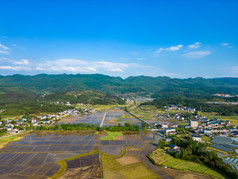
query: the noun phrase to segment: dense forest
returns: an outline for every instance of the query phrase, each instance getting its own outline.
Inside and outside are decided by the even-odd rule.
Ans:
[[[11,87],[11,91],[18,90],[29,92],[36,94],[49,94],[58,92],[79,91],[91,90],[101,92],[105,94],[121,95],[133,93],[133,94],[146,95],[151,95],[155,98],[159,97],[174,96],[180,96],[193,97],[208,96],[215,93],[224,93],[234,95],[238,95],[238,78],[215,78],[211,79],[197,78],[180,79],[165,77],[155,77],[143,76],[129,77],[125,79],[118,77],[114,77],[105,75],[97,74],[83,74],[69,75],[65,74],[57,75],[53,75],[39,74],[41,75],[29,76],[20,75],[4,76],[0,76],[0,92],[10,91],[9,90]]]
[[[222,115],[238,114],[237,106],[231,105],[206,104],[207,101],[237,101],[237,97],[231,98],[222,98],[211,96],[216,93],[221,93],[233,95],[238,95],[238,78],[216,78],[210,79],[198,78],[178,79],[166,77],[151,77],[145,76],[129,77],[125,79],[99,74],[83,74],[69,75],[65,74],[57,75],[53,75],[39,74],[41,75],[30,76],[18,75],[4,76],[0,76],[0,105],[1,115],[27,114],[31,113],[50,112],[56,112],[69,107],[58,104],[64,104],[67,102],[73,103],[98,104],[123,104],[126,102],[121,98],[126,97],[138,97],[144,96],[156,98],[151,104],[161,107],[168,104],[180,104],[192,107],[207,112],[215,111]]]

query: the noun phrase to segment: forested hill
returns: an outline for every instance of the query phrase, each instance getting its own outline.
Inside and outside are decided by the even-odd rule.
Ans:
[[[83,74],[69,75],[65,74],[57,75],[51,75],[42,74],[33,76],[18,75],[4,76],[0,76],[0,92],[4,92],[4,90],[9,89],[14,90],[19,90],[29,92],[36,94],[63,92],[74,91],[80,91],[91,90],[100,92],[108,94],[115,94],[119,95],[132,93],[141,95],[146,94],[150,94],[154,97],[169,96],[174,96],[178,95],[181,96],[194,97],[199,96],[210,95],[216,93],[224,93],[234,95],[238,95],[238,78],[215,78],[211,79],[197,78],[180,79],[165,77],[151,77],[145,76],[129,77],[125,79],[118,77],[114,77],[105,75],[97,74]]]

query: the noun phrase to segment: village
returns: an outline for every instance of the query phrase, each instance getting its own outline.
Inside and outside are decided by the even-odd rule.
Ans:
[[[8,132],[6,133],[13,134],[18,134],[25,131],[26,130],[31,129],[38,126],[52,126],[58,122],[58,121],[64,117],[71,115],[86,114],[90,113],[95,112],[95,110],[90,108],[87,108],[83,109],[70,109],[60,112],[56,114],[41,115],[24,117],[20,118],[3,120],[0,121],[0,131],[3,131],[0,133]]]
[[[238,155],[238,141],[236,140],[238,135],[238,130],[236,125],[232,125],[229,120],[215,119],[209,119],[204,116],[199,116],[194,113],[196,110],[192,108],[183,106],[184,107],[179,107],[176,105],[171,105],[163,107],[166,109],[166,113],[156,114],[154,115],[158,117],[159,121],[150,123],[159,130],[155,133],[161,137],[160,139],[163,140],[168,147],[166,150],[169,154],[176,153],[180,155],[183,148],[173,143],[173,137],[181,139],[190,138],[194,141],[198,142],[203,143],[209,146],[207,150],[212,150],[219,153],[219,155],[225,163],[229,164],[236,170],[238,170],[238,161],[236,158]],[[183,116],[178,113],[169,113],[169,110],[174,110],[190,112],[193,114],[188,117]],[[188,121],[188,125],[179,125],[179,123],[171,123],[170,120],[174,119],[178,121]],[[169,122],[163,122],[167,120]],[[160,144],[157,145],[160,146]]]

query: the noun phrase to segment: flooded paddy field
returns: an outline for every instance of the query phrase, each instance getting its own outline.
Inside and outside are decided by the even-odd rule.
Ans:
[[[22,139],[11,143],[0,150],[0,178],[47,178],[56,174],[60,168],[59,161],[70,158],[80,154],[86,154],[95,151],[99,151],[115,157],[120,155],[123,149],[134,146],[137,151],[136,156],[138,156],[139,149],[154,140],[154,134],[151,132],[126,132],[120,137],[115,140],[101,140],[99,139],[107,134],[105,133],[99,134],[94,131],[79,131],[77,132],[37,132],[26,136]],[[78,178],[75,176],[84,176],[84,178],[101,178],[102,172],[98,153],[93,155],[85,156],[67,162],[68,167],[67,168],[61,177],[66,178]]]
[[[210,141],[213,143],[210,147],[223,151],[227,152],[228,153],[232,153],[234,149],[237,149],[238,148],[238,144],[236,140],[234,139],[236,138],[232,138],[224,136],[216,136]]]
[[[104,126],[114,126],[120,124],[123,126],[126,122],[127,123],[133,124],[141,126],[141,122],[137,119],[133,117],[129,114],[124,111],[125,110],[118,109],[117,110],[99,111],[96,112],[91,114],[86,114],[82,116],[76,115],[67,117],[62,119],[59,123],[59,124],[64,123],[70,123],[75,124],[79,123],[94,124],[98,124]]]
[[[94,150],[98,150],[98,137],[95,132],[85,131],[87,132],[71,133],[68,132],[64,133],[36,133],[26,136],[22,139],[18,141],[12,143],[4,148],[0,149],[0,178],[46,178],[54,175],[61,167],[57,164],[59,160],[72,157],[79,154],[88,153]]]
[[[63,174],[60,178],[64,179],[65,178],[79,178],[80,175],[80,178],[91,178],[98,179],[102,178],[101,171],[100,163],[99,158],[99,154],[92,154],[94,155],[83,156],[79,158],[65,162],[67,163],[67,168]]]
[[[63,171],[64,172],[57,176],[60,178],[115,178],[138,178],[142,177],[157,178],[172,178],[169,172],[173,171],[173,175],[176,176],[176,170],[162,168],[154,165],[145,156],[157,148],[151,144],[154,140],[154,134],[151,132],[122,132],[123,136],[116,137],[115,140],[100,140],[100,138],[108,134],[104,132],[99,133],[94,131],[73,131],[71,132],[38,132],[27,135],[23,139],[11,143],[0,150],[0,178],[28,178],[30,179],[45,178],[51,177],[57,174],[62,168],[61,161],[66,162],[66,166]]]

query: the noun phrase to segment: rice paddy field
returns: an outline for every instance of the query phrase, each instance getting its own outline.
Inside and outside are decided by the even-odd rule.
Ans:
[[[133,132],[117,134],[118,135],[110,134],[115,137],[113,140],[101,140],[99,139],[109,135],[106,132],[100,133],[93,131],[73,131],[71,132],[39,132],[28,134],[21,139],[13,142],[0,149],[0,178],[35,178],[33,179],[42,178],[111,178],[111,175],[107,175],[108,171],[105,165],[107,160],[112,160],[120,166],[120,173],[114,172],[115,178],[120,178],[121,174],[126,177],[140,178],[137,172],[143,171],[144,176],[151,176],[154,178],[160,178],[159,174],[149,169],[145,162],[139,156],[143,156],[146,161],[151,164],[143,153],[144,148],[150,147],[150,152],[156,148],[150,144],[154,139],[154,134],[151,132]],[[112,170],[118,171],[117,167]],[[165,176],[169,176],[166,173]]]
[[[133,117],[121,109],[109,109],[111,110],[102,111],[98,111],[94,113],[81,116],[72,116],[64,118],[58,123],[76,123],[97,124],[104,126],[114,126],[120,124],[123,126],[126,122],[127,123],[133,124],[141,126],[141,122],[137,119]]]
[[[9,144],[0,149],[0,178],[28,178],[26,179],[51,178],[104,178],[108,179],[115,178],[174,178],[174,176],[185,176],[184,172],[168,168],[160,167],[152,164],[146,156],[157,149],[154,145],[151,145],[155,138],[154,134],[151,132],[119,132],[113,133],[89,131],[73,131],[69,132],[37,132],[29,134],[20,139]],[[192,176],[200,177],[200,174],[192,173]],[[113,136],[113,139],[105,139],[106,136]]]
[[[157,149],[152,143],[157,140],[153,132],[105,132],[87,131],[53,132],[33,132],[21,137],[16,141],[7,144],[0,148],[0,178],[25,178],[29,179],[48,178],[104,178],[108,179],[115,178],[174,178],[179,175],[181,178],[188,177],[184,172],[168,168],[160,167],[152,164],[146,156]],[[100,124],[103,120],[103,125],[115,125],[123,120],[134,122],[132,117],[120,109],[106,111],[101,111],[88,115],[82,116],[70,122],[81,123]],[[204,176],[190,171],[189,177],[205,178]]]
[[[238,148],[238,146],[236,142],[237,141],[233,141],[232,138],[220,136],[217,136],[210,141],[213,143],[210,147],[215,149],[229,153],[231,153],[234,151],[232,150]]]

